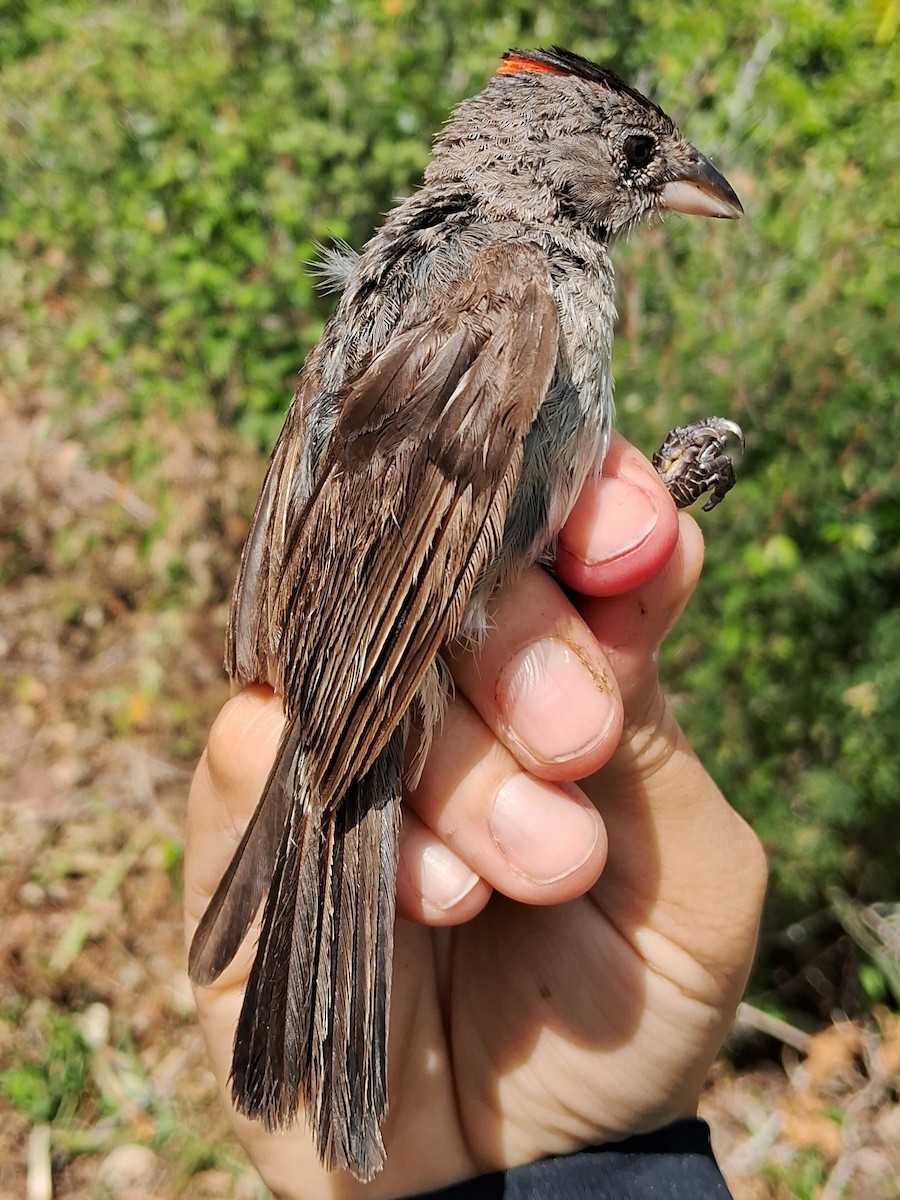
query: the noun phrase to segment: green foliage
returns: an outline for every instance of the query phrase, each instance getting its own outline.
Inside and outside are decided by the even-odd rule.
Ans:
[[[415,186],[430,140],[453,101],[479,87],[506,46],[563,43],[607,62],[656,95],[698,145],[720,161],[748,207],[741,225],[675,220],[618,251],[621,321],[615,348],[621,428],[649,451],[670,425],[714,411],[741,420],[749,439],[740,488],[708,524],[709,559],[703,587],[668,655],[667,669],[687,730],[731,798],[751,817],[770,848],[782,917],[818,901],[834,878],[872,898],[895,894],[900,818],[896,713],[900,710],[900,617],[897,613],[900,495],[895,441],[900,394],[895,313],[900,287],[900,236],[894,187],[900,157],[896,5],[873,0],[687,0],[677,5],[599,0],[587,4],[436,0],[425,9],[407,0],[181,0],[133,0],[107,5],[16,0],[0,7],[0,162],[0,325],[8,388],[58,389],[69,404],[94,412],[101,447],[104,422],[134,420],[133,466],[152,475],[154,446],[141,439],[141,420],[162,405],[174,420],[204,404],[261,442],[271,442],[303,356],[320,332],[331,302],[317,295],[307,266],[319,243],[339,236],[361,245],[393,198]]]
[[[829,1175],[828,1165],[819,1153],[813,1150],[797,1151],[785,1165],[767,1165],[764,1174],[771,1186],[777,1189],[775,1195],[789,1197],[793,1200],[813,1200],[821,1194],[821,1190]]]
[[[42,1024],[32,1023],[32,1042],[38,1042],[23,1049],[19,1062],[0,1073],[0,1089],[11,1104],[35,1123],[70,1120],[78,1109],[89,1082],[89,1051],[71,1018],[49,1009]]]

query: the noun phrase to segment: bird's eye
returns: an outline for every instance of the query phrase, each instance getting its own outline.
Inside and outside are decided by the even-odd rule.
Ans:
[[[648,135],[634,134],[625,138],[623,148],[626,159],[630,166],[637,168],[646,166],[653,158],[656,146],[654,138]]]

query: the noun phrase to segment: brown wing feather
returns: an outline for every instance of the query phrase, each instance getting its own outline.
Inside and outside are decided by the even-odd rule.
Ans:
[[[226,633],[225,666],[230,675],[242,683],[267,682],[269,672],[261,655],[261,632],[275,615],[267,608],[265,581],[272,576],[274,554],[284,541],[291,491],[291,482],[298,468],[304,447],[303,428],[307,398],[301,389],[296,398],[267,470],[242,554],[241,562],[233,594],[229,621]]]
[[[226,666],[239,681],[269,680],[282,691],[290,722],[260,805],[196,932],[190,958],[191,977],[202,984],[214,980],[236,952],[271,882],[286,825],[301,823],[294,775],[303,763],[304,793],[320,807],[339,801],[350,783],[363,777],[387,745],[442,643],[457,633],[467,599],[484,563],[499,549],[506,514],[521,464],[522,442],[549,387],[557,355],[557,316],[545,261],[532,247],[502,247],[483,252],[467,280],[446,296],[436,314],[395,336],[349,391],[312,494],[297,514],[291,511],[295,475],[302,463],[308,394],[302,386],[270,465],[244,552],[227,635]]]
[[[441,644],[458,632],[464,607],[481,567],[499,551],[509,499],[521,466],[523,442],[549,386],[557,355],[557,314],[545,267],[530,248],[485,251],[470,279],[448,298],[440,317],[407,330],[374,360],[347,396],[314,493],[289,531],[270,609],[285,615],[268,658],[284,666],[278,681],[288,714],[301,718],[312,781],[325,804],[339,800],[349,783],[369,769],[401,719]]]

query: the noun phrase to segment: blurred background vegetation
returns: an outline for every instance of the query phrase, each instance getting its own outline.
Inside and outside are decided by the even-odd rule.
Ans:
[[[729,797],[753,822],[770,851],[774,884],[756,994],[774,1006],[823,1014],[891,995],[892,967],[879,936],[864,963],[833,952],[841,931],[897,899],[900,838],[900,522],[898,321],[900,292],[898,0],[542,0],[143,0],[0,0],[0,442],[0,582],[29,599],[4,615],[40,612],[40,627],[5,633],[6,695],[38,712],[47,695],[48,645],[85,679],[128,620],[140,645],[116,680],[102,680],[104,738],[147,732],[157,754],[189,764],[222,688],[198,667],[185,689],[185,646],[200,641],[214,663],[241,536],[303,357],[320,333],[333,301],[318,295],[308,263],[335,237],[360,247],[393,201],[416,186],[435,132],[456,100],[479,89],[506,47],[562,44],[606,63],[655,97],[730,177],[748,212],[739,225],[672,220],[617,250],[620,319],[615,358],[620,429],[648,453],[670,426],[713,412],[740,420],[749,438],[738,489],[707,523],[708,563],[699,594],[668,650],[666,671],[688,733]],[[83,697],[62,714],[80,730],[93,710]],[[88,796],[94,776],[76,765],[70,783]]]

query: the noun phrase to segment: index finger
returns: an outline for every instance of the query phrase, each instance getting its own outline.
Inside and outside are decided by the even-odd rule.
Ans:
[[[649,460],[619,434],[614,432],[600,477],[586,483],[560,536],[554,572],[563,584],[584,595],[613,596],[629,592],[657,573],[672,555],[678,538],[679,526],[675,504]]]

